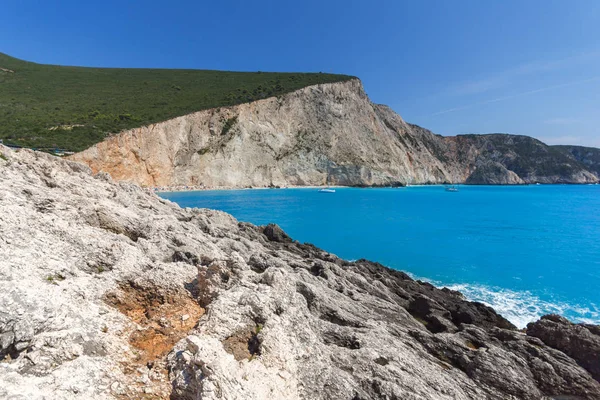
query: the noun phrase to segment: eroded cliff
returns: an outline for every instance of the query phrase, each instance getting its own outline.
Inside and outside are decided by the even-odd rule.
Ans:
[[[116,179],[127,180],[151,186],[194,185],[202,184],[209,187],[255,187],[301,185],[385,185],[410,182],[440,182],[460,179],[460,172],[446,167],[417,140],[412,137],[412,130],[400,117],[387,108],[370,103],[358,79],[342,83],[311,86],[289,94],[227,108],[207,110],[117,135],[73,157],[90,165],[94,171],[106,171]],[[427,132],[422,135],[433,136]]]
[[[443,137],[405,121],[388,107],[372,104],[358,79],[344,82],[310,86],[292,93],[231,107],[206,110],[116,135],[70,158],[86,163],[95,171],[106,171],[115,179],[131,181],[147,186],[259,187],[306,185],[350,185],[363,186],[417,183],[479,183],[506,184],[571,182],[575,183],[596,182],[599,178],[574,158],[565,155],[532,138],[509,135],[469,135],[454,137]]]

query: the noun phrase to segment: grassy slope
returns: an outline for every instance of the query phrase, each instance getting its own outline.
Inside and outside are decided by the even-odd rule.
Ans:
[[[133,69],[88,68],[45,65],[22,61],[0,53],[0,67],[15,72],[0,71],[0,138],[9,143],[42,149],[59,148],[75,151],[80,151],[104,139],[108,134],[165,120],[204,109],[233,105],[279,95],[315,84],[343,81],[354,78],[350,76],[318,73],[289,73],[233,72],[201,70]]]

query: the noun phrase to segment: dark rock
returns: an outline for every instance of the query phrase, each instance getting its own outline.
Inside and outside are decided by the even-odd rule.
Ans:
[[[446,317],[450,317],[450,313],[439,304],[437,302],[426,296],[419,294],[411,301],[408,308],[409,312],[414,315],[420,317],[425,317],[431,314],[440,314]]]
[[[497,391],[506,394],[503,398],[534,399],[550,398],[555,399],[596,399],[600,394],[600,385],[571,359],[559,352],[546,346],[531,343],[527,336],[519,332],[496,328],[487,330],[475,326],[463,325],[461,331],[453,335],[433,335],[420,331],[410,331],[411,336],[421,343],[429,354],[444,364],[461,370],[481,386],[494,387]]]
[[[434,333],[447,332],[454,332],[458,329],[449,319],[451,318],[451,313],[434,300],[426,296],[419,294],[409,303],[408,310],[413,316],[424,321],[427,329]]]
[[[536,322],[528,324],[527,329],[527,335],[538,338],[547,345],[563,352],[575,360],[581,366],[587,370],[596,380],[600,382],[600,338],[597,326],[581,324],[573,324],[565,318],[557,315],[546,315]]]
[[[291,243],[292,239],[276,224],[268,224],[263,230],[264,235],[271,241],[275,242],[284,243]]]
[[[433,333],[452,332],[457,332],[457,327],[448,319],[438,315],[433,314],[425,317],[425,321],[428,322],[426,326],[429,331]]]
[[[268,266],[269,268],[268,261],[264,256],[253,254],[248,261],[248,264],[254,272],[261,273],[267,270]]]
[[[445,289],[439,289],[428,282],[415,281],[403,272],[389,269],[380,264],[364,260],[359,260],[347,268],[361,274],[371,280],[377,280],[384,284],[392,292],[397,295],[396,301],[410,312],[423,319],[429,314],[434,314],[449,320],[456,326],[464,323],[487,327],[498,327],[508,329],[516,329],[516,327],[489,307],[481,303],[466,301],[460,292]]]
[[[184,262],[191,265],[196,265],[196,266],[200,264],[200,261],[198,257],[191,253],[186,251],[175,251],[172,256],[172,261],[175,262]]]
[[[478,302],[471,302],[463,300],[461,301],[456,301],[447,305],[451,312],[452,316],[452,321],[457,325],[465,323],[488,327],[496,327],[508,329],[516,329],[516,327],[506,319],[499,315],[490,307]]]
[[[316,262],[315,263],[312,267],[311,266],[310,272],[315,276],[321,277],[325,279],[327,279],[327,274],[325,270],[325,268],[322,263]]]
[[[360,349],[361,347],[360,342],[355,336],[350,333],[346,332],[334,331],[329,331],[324,333],[323,338],[325,343],[328,344],[346,348],[353,350]]]

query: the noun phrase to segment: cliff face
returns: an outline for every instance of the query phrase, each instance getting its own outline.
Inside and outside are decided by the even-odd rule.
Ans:
[[[106,171],[116,179],[133,181],[145,185],[204,185],[212,187],[231,187],[286,185],[383,185],[412,182],[438,182],[462,180],[461,172],[453,166],[445,166],[423,144],[422,135],[431,141],[438,140],[428,131],[413,132],[412,128],[387,107],[374,105],[370,102],[358,79],[342,83],[312,86],[287,95],[232,107],[199,112],[147,127],[124,132],[74,156],[73,159],[87,163],[95,171]]]
[[[584,183],[598,181],[598,176],[588,170],[578,161],[531,138],[507,135],[471,135],[445,138],[415,125],[408,124],[388,107],[371,103],[358,79],[345,82],[312,86],[284,95],[237,106],[203,111],[149,126],[124,132],[73,156],[73,160],[84,162],[94,170],[108,172],[114,179],[131,181],[148,186],[204,185],[208,187],[256,187],[302,185],[386,185],[414,183],[441,183],[452,182],[512,184],[535,182],[555,183],[560,182]]]
[[[408,275],[365,260],[348,262],[308,244],[295,242],[276,226],[259,227],[239,222],[225,213],[203,209],[183,209],[132,184],[113,182],[107,174],[92,175],[87,166],[28,150],[13,152],[0,145],[0,392],[0,398],[53,399],[269,399],[503,399],[599,399],[598,327],[573,325],[551,316],[521,332],[486,305],[465,301],[460,293],[413,280]]]
[[[587,147],[579,146],[572,146],[563,145],[559,146],[551,146],[560,151],[570,157],[574,158],[578,162],[589,170],[593,172],[598,176],[600,176],[600,149],[596,148]]]
[[[469,165],[474,172],[467,178],[466,183],[479,184],[556,183],[586,183],[598,181],[598,176],[575,159],[564,154],[534,138],[518,135],[496,134],[487,135],[467,135],[445,138],[450,144],[450,153],[460,165]]]

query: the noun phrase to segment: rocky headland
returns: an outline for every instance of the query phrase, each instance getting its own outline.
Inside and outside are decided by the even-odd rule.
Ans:
[[[557,316],[548,316],[520,331],[489,307],[465,300],[460,293],[411,279],[408,275],[365,260],[348,262],[313,246],[296,242],[275,225],[259,227],[239,222],[226,213],[204,209],[183,209],[131,183],[113,181],[107,173],[94,174],[86,165],[27,150],[14,151],[0,147],[0,398],[15,399],[432,399],[600,399],[600,327],[573,324]]]
[[[372,103],[358,78],[346,81],[309,86],[293,92],[239,105],[205,110],[115,135],[70,158],[88,164],[94,172],[105,171],[114,178],[153,187],[196,186],[215,188],[333,185],[368,186],[450,183],[485,184],[568,183],[596,183],[599,179],[598,161],[600,150],[589,148],[583,153],[575,148],[561,148],[547,145],[531,137],[505,134],[441,136],[415,125],[407,123],[389,107]]]

